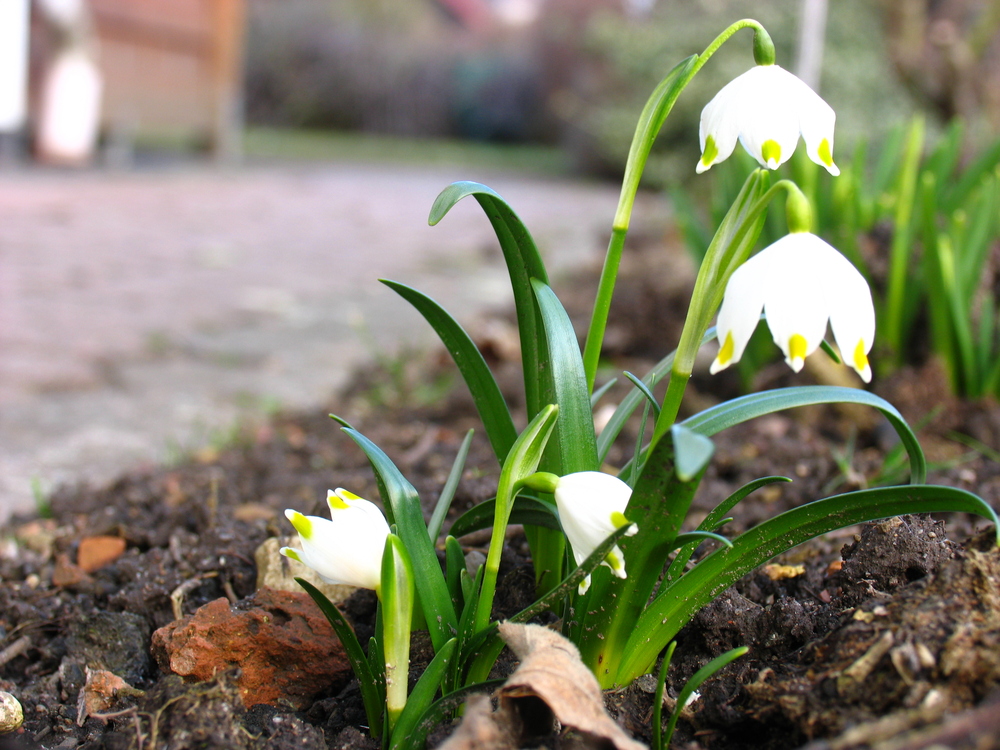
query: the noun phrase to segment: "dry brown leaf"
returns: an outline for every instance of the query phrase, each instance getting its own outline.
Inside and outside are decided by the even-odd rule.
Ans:
[[[455,734],[441,748],[448,750],[466,750],[489,747],[520,747],[523,740],[546,735],[552,730],[554,717],[566,729],[575,730],[581,737],[579,747],[606,747],[609,742],[617,750],[645,750],[644,745],[630,738],[605,711],[603,694],[595,677],[582,662],[577,648],[560,634],[540,626],[505,622],[499,625],[500,635],[522,663],[498,691],[500,706],[496,712],[487,713],[480,704],[475,712],[470,711]],[[496,739],[504,735],[503,742]]]

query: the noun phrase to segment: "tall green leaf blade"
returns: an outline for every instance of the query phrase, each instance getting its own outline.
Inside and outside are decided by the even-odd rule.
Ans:
[[[405,708],[397,720],[390,743],[390,749],[395,750],[404,746],[411,733],[433,700],[438,688],[446,675],[448,667],[456,649],[457,639],[453,638],[443,645],[426,668],[410,693]]]
[[[414,306],[434,329],[458,368],[472,396],[498,461],[502,463],[517,435],[508,406],[484,358],[466,331],[433,299],[410,287],[390,280],[382,279],[382,283],[395,291]]]
[[[384,452],[373,442],[355,429],[342,428],[365,453],[373,468],[382,498],[401,539],[410,556],[421,609],[426,619],[434,649],[438,649],[457,633],[457,618],[451,603],[451,598],[433,544],[428,536],[419,497],[416,491]]]
[[[384,694],[384,685],[377,681],[353,629],[342,613],[322,592],[309,582],[302,578],[296,577],[296,581],[311,597],[323,613],[336,634],[342,645],[358,681],[366,714],[373,737],[378,737],[382,726],[385,701]]]
[[[689,429],[707,436],[711,436],[724,429],[763,415],[786,409],[810,405],[833,403],[853,403],[867,405],[880,410],[895,429],[906,449],[910,462],[911,484],[922,484],[926,477],[926,460],[917,438],[898,410],[885,400],[869,392],[857,389],[833,386],[801,386],[761,392],[737,398],[705,410],[680,423]]]
[[[598,464],[592,408],[580,351],[572,324],[565,310],[550,287],[535,278],[531,280],[540,310],[549,353],[552,384],[559,415],[556,432],[560,453],[561,472],[565,474],[598,469]]]
[[[544,351],[540,350],[542,332],[530,283],[532,277],[548,284],[548,275],[533,239],[521,220],[500,195],[486,186],[473,182],[456,182],[444,189],[437,198],[428,217],[431,225],[437,224],[457,202],[468,196],[473,196],[479,203],[491,223],[499,241],[508,270],[513,293],[521,347],[526,402],[529,417],[533,417],[544,405],[539,382],[540,372],[546,365]]]
[[[930,485],[867,489],[818,500],[789,510],[747,531],[732,541],[732,547],[720,547],[678,579],[668,583],[638,619],[624,650],[625,655],[617,675],[617,684],[627,684],[647,670],[658,654],[697,611],[748,572],[770,559],[809,539],[845,526],[911,513],[962,512],[977,514],[997,525],[997,515],[988,504],[976,495],[956,488]]]

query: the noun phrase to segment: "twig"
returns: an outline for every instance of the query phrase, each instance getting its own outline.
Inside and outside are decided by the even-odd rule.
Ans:
[[[183,600],[185,595],[192,590],[196,588],[206,579],[218,576],[218,571],[211,572],[199,575],[184,582],[173,591],[170,596],[175,621],[183,618]]]
[[[0,652],[0,668],[12,660],[26,652],[31,645],[31,640],[29,636],[22,636],[1,651]]]

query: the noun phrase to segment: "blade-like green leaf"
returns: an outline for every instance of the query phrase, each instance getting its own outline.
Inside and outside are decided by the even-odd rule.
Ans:
[[[352,627],[336,606],[321,592],[314,586],[303,578],[295,577],[296,581],[312,598],[326,617],[341,643],[359,683],[366,714],[373,737],[378,738],[383,722],[382,718],[385,704],[384,685],[376,680],[370,668],[366,657]]]
[[[496,509],[490,545],[485,566],[485,571],[475,618],[475,631],[482,630],[487,626],[491,613],[504,538],[517,487],[523,479],[536,471],[549,438],[555,425],[559,409],[556,405],[549,405],[540,411],[519,436],[503,464],[498,482]]]
[[[457,633],[457,617],[451,605],[451,598],[433,544],[428,536],[419,497],[416,491],[384,452],[373,442],[356,430],[343,428],[365,453],[373,468],[390,523],[394,523],[412,562],[419,601],[428,625],[435,651]]]
[[[530,496],[518,495],[514,501],[509,518],[509,523],[527,524],[555,529],[560,528],[555,506]],[[477,504],[468,510],[454,522],[449,532],[453,536],[459,537],[492,526],[495,513],[495,498]]]
[[[814,501],[787,511],[747,531],[732,541],[732,547],[721,547],[707,556],[681,577],[665,586],[636,622],[624,650],[624,657],[617,674],[616,684],[627,684],[646,671],[663,648],[698,610],[755,567],[805,541],[845,526],[910,513],[945,512],[963,512],[977,514],[997,525],[997,516],[988,504],[976,495],[956,488],[928,485],[868,489]]]
[[[666,730],[663,734],[663,745],[669,746],[674,730],[682,712],[690,698],[704,682],[730,663],[743,656],[749,651],[748,647],[743,646],[735,648],[720,655],[698,670],[685,684],[678,696]]]
[[[382,631],[382,644],[385,661],[386,709],[390,731],[394,728],[407,702],[407,695],[411,633],[413,621],[415,590],[412,566],[403,543],[397,535],[391,533],[386,540],[381,568],[381,589],[380,596],[383,614]]]
[[[446,579],[455,611],[460,611],[464,603],[464,594],[461,581],[461,573],[466,570],[465,556],[460,545],[454,536],[449,535],[445,542],[446,568]]]
[[[456,364],[472,396],[498,461],[502,463],[517,435],[507,404],[484,358],[466,331],[433,299],[405,285],[382,278],[382,283],[395,291],[414,306],[434,329]]]
[[[592,410],[581,356],[574,329],[567,313],[550,287],[535,278],[531,281],[540,310],[549,353],[552,385],[560,416],[556,428],[556,437],[559,445],[561,470],[563,474],[599,469]]]
[[[681,424],[691,430],[707,436],[713,435],[724,429],[763,415],[786,409],[809,405],[832,403],[856,403],[870,406],[882,412],[895,429],[906,449],[910,462],[911,484],[922,484],[926,477],[926,460],[917,438],[899,412],[888,402],[869,392],[857,389],[832,386],[801,386],[767,391],[736,398],[705,410],[685,420]]]
[[[780,482],[792,482],[789,478],[777,476],[759,478],[750,482],[737,490],[710,512],[698,527],[698,531],[710,531],[719,527],[729,520],[724,516],[739,502],[757,489],[770,484]],[[682,547],[671,563],[666,575],[667,580],[673,580],[681,575],[700,541]]]
[[[675,451],[676,471],[679,479],[683,482],[688,482],[704,470],[714,453],[715,447],[711,439],[705,436],[687,428],[682,424],[676,424],[671,428]]]
[[[456,648],[457,640],[453,638],[446,643],[436,654],[419,679],[410,694],[405,708],[399,717],[393,730],[390,745],[391,750],[395,750],[405,746],[412,731],[433,701],[436,692],[447,672],[448,667]]]
[[[661,410],[660,404],[657,401],[655,396],[647,385],[639,378],[630,372],[624,371],[624,376],[643,394],[654,413],[657,417]]]
[[[543,349],[541,328],[530,283],[532,278],[548,283],[546,270],[533,239],[520,219],[499,194],[486,186],[473,182],[456,182],[443,190],[434,203],[428,220],[431,225],[437,224],[458,201],[471,195],[477,200],[491,223],[499,241],[507,266],[514,297],[521,349],[526,402],[529,417],[533,417],[543,406],[540,384],[540,374],[547,366]]]
[[[465,464],[475,430],[469,429],[460,447],[448,477],[442,490],[428,525],[428,535],[432,542],[436,542],[464,470]]]

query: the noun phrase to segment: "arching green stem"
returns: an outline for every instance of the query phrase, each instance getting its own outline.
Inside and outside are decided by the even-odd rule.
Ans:
[[[712,240],[698,273],[688,312],[677,349],[666,394],[652,436],[653,444],[674,424],[704,334],[721,304],[729,278],[739,265],[747,260],[759,234],[767,207],[778,192],[785,191],[790,197],[788,202],[797,229],[805,229],[804,222],[810,222],[807,200],[795,183],[790,180],[781,180],[765,190],[768,175],[765,169],[757,169],[749,176],[740,193]]]
[[[773,63],[773,45],[765,29],[756,20],[744,19],[734,23],[724,31],[698,56],[692,56],[675,67],[660,83],[647,102],[640,117],[631,145],[610,241],[602,271],[584,351],[584,364],[588,388],[592,392],[615,284],[637,190],[652,145],[672,107],[683,90],[695,75],[721,46],[738,31],[745,28],[754,28],[754,55],[758,62],[766,61],[768,53]]]

